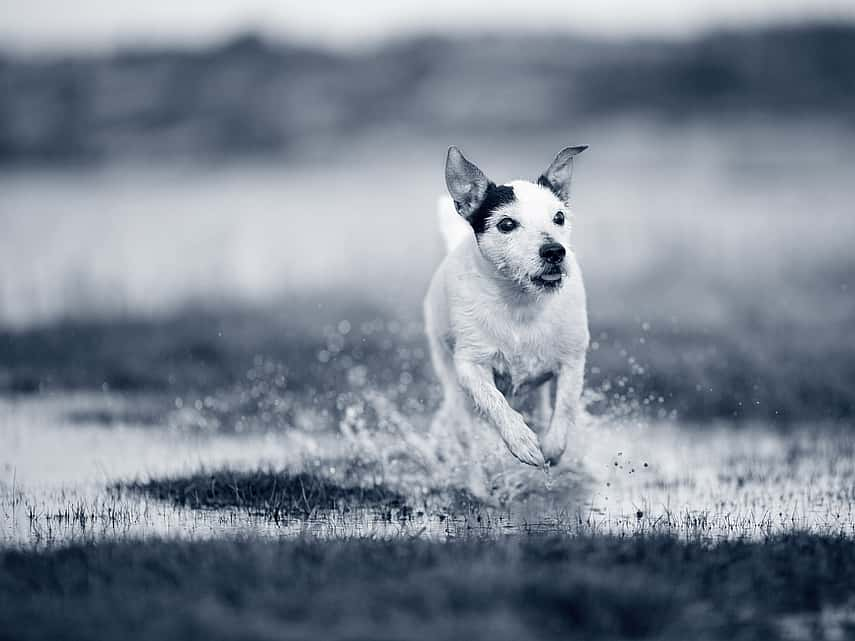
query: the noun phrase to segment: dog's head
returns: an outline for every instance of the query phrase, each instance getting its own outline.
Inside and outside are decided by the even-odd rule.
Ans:
[[[475,165],[466,159],[456,146],[449,149],[446,164],[446,183],[458,212],[472,225],[481,254],[493,264],[499,274],[517,284],[526,292],[543,293],[559,290],[567,273],[570,241],[569,193],[574,157],[585,150],[587,145],[563,149],[536,182],[516,181],[503,185],[496,185]]]

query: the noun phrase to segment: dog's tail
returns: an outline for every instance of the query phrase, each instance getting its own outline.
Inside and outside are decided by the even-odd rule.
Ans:
[[[451,197],[447,195],[443,195],[438,200],[437,209],[437,213],[440,231],[445,242],[447,252],[450,252],[473,234],[470,226],[457,212]]]

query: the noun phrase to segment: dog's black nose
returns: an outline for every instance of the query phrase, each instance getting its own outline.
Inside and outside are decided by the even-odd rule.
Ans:
[[[561,262],[564,258],[566,254],[566,250],[560,243],[554,242],[550,242],[541,246],[539,253],[542,258],[549,263],[556,264]]]

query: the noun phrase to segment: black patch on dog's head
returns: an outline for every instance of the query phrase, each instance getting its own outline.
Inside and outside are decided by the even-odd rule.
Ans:
[[[477,236],[481,235],[486,231],[487,225],[487,221],[494,211],[501,206],[514,202],[515,196],[513,187],[505,185],[497,185],[490,181],[487,187],[484,198],[478,207],[467,219]]]

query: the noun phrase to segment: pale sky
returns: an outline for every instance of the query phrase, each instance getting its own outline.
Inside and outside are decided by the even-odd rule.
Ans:
[[[343,48],[372,44],[385,38],[432,31],[441,33],[504,30],[572,31],[605,36],[644,35],[683,36],[714,27],[776,22],[792,22],[808,19],[855,19],[855,0],[720,0],[704,2],[697,0],[527,0],[520,2],[480,0],[432,0],[417,2],[387,0],[359,1],[321,0],[298,2],[267,0],[0,0],[0,49],[49,50],[102,50],[125,44],[195,44],[213,41],[240,31],[257,30],[272,36]]]

